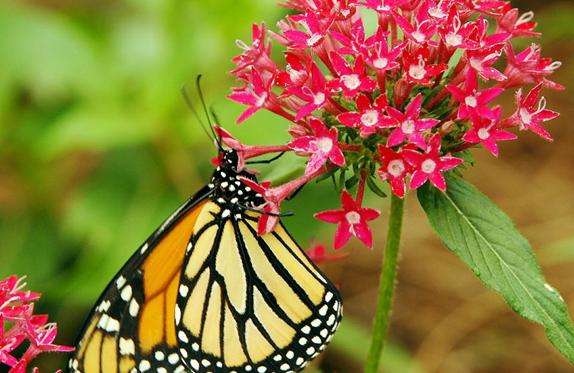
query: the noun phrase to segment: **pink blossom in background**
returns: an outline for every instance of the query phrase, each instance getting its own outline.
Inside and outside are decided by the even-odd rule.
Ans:
[[[25,373],[31,361],[41,354],[48,352],[69,352],[75,350],[71,347],[58,345],[54,343],[57,333],[57,324],[49,323],[47,315],[34,315],[34,302],[40,298],[40,294],[25,290],[24,279],[16,276],[11,276],[0,281],[0,367],[7,366],[10,373]],[[27,346],[23,353],[16,355],[15,351],[23,345]],[[38,368],[34,368],[35,373]]]
[[[318,244],[305,251],[307,255],[315,264],[319,265],[330,262],[333,262],[344,259],[349,255],[347,253],[343,253],[333,254],[328,253],[326,248],[322,245]]]
[[[565,89],[550,77],[562,64],[545,55],[536,38],[540,36],[533,12],[522,12],[512,6],[510,1],[490,0],[283,0],[282,5],[290,10],[290,14],[278,22],[276,29],[254,24],[251,43],[237,42],[243,52],[233,59],[237,67],[231,72],[240,84],[229,97],[247,107],[239,119],[240,123],[261,110],[270,110],[289,121],[288,133],[291,138],[283,144],[251,147],[226,140],[246,158],[269,153],[291,151],[307,159],[304,174],[266,191],[266,210],[279,213],[279,203],[311,180],[332,180],[340,192],[344,208],[317,214],[321,220],[338,224],[335,245],[339,249],[355,234],[367,247],[371,245],[368,223],[376,214],[363,205],[363,192],[370,189],[378,195],[383,195],[376,182],[387,183],[390,192],[401,198],[427,182],[443,191],[447,189],[444,174],[463,164],[463,153],[474,147],[480,147],[498,157],[502,142],[517,140],[521,132],[530,131],[547,140],[553,139],[545,124],[560,115],[550,109],[542,91]],[[502,108],[500,98],[513,93],[516,99],[514,108]],[[268,232],[278,219],[263,216],[263,232]],[[377,25],[367,25],[364,18],[368,14],[376,17]],[[357,211],[356,219],[344,219],[344,212]],[[517,39],[530,39],[530,44],[514,43]],[[527,45],[519,49],[513,45]]]

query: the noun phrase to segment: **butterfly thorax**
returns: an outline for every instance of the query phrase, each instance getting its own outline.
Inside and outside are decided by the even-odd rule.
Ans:
[[[253,190],[242,181],[243,177],[257,182],[256,176],[246,170],[238,171],[238,156],[236,152],[232,150],[226,150],[220,158],[220,164],[213,174],[208,186],[212,191],[212,197],[215,202],[220,205],[223,211],[224,218],[231,215],[237,218],[241,218],[242,213],[249,209],[256,209],[266,203],[262,195]]]

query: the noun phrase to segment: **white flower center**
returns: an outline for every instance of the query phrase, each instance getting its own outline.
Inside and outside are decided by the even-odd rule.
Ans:
[[[424,34],[418,30],[413,33],[412,32],[412,37],[419,43],[420,43],[424,42],[426,38]]]
[[[315,142],[316,147],[317,145],[318,150],[324,153],[329,153],[333,147],[333,142],[330,138],[326,137],[321,137],[323,138],[317,139]]]
[[[447,13],[443,12],[441,8],[437,6],[438,7],[430,8],[428,11],[429,15],[433,16],[432,17],[441,19],[445,17],[446,17]]]
[[[375,110],[368,110],[368,111],[364,113],[361,117],[361,123],[365,126],[370,127],[376,125],[378,122],[378,112]]]
[[[454,33],[450,32],[452,33],[447,34],[445,38],[446,44],[453,47],[456,47],[462,44],[462,36],[458,34]]]
[[[401,128],[402,132],[409,135],[414,133],[416,129],[415,123],[414,121],[409,119],[409,120],[404,121],[401,125]]]
[[[380,57],[382,58],[378,58],[373,61],[373,66],[378,69],[383,69],[387,67],[388,65],[388,59],[384,58]]]
[[[321,92],[315,94],[313,98],[314,98],[314,105],[318,106],[322,105],[325,101],[325,94]]]
[[[347,213],[346,213],[345,217],[348,223],[352,225],[355,225],[360,223],[361,221],[361,217],[359,213],[355,211],[351,211]]]
[[[471,57],[470,61],[469,61],[472,68],[478,71],[482,71],[483,69],[482,62],[480,59],[472,58]]]
[[[476,97],[474,96],[467,96],[465,99],[465,104],[470,107],[475,108],[476,108],[478,103]]]
[[[304,78],[306,74],[305,71],[296,70],[289,66],[288,65],[286,71],[287,71],[292,82],[298,83],[299,82]]]
[[[268,96],[266,93],[263,93],[261,96],[257,97],[256,104],[257,107],[263,107],[265,104],[267,100]]]
[[[488,129],[483,127],[484,128],[480,128],[477,132],[478,136],[481,140],[485,140],[489,138],[490,137],[490,133]]]
[[[425,65],[416,64],[415,66],[414,64],[410,66],[409,71],[409,75],[414,79],[419,80],[423,79],[426,75],[426,70],[424,66]]]
[[[310,47],[312,47],[316,45],[323,37],[321,34],[315,33],[307,40],[307,45]]]
[[[430,174],[434,172],[437,166],[436,162],[434,160],[430,159],[427,159],[422,163],[421,168],[424,173]]]
[[[405,169],[405,165],[403,161],[399,159],[396,159],[389,162],[387,169],[388,173],[394,177],[398,177],[402,175],[404,173]]]
[[[525,108],[521,108],[519,112],[519,115],[522,122],[526,125],[527,125],[531,124],[532,118],[532,114]]]
[[[343,75],[341,78],[343,82],[343,83],[348,89],[353,90],[357,89],[360,86],[361,82],[358,74],[350,74],[348,75]]]

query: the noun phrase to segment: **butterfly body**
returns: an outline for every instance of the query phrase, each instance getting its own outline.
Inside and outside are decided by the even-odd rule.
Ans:
[[[261,236],[257,234],[258,207],[265,203],[263,197],[242,182],[242,177],[255,181],[255,176],[247,171],[237,171],[238,158],[234,151],[224,151],[209,184],[177,210],[136,252],[104,292],[83,330],[76,354],[70,362],[70,372],[226,372],[292,372],[301,370],[325,348],[340,322],[342,309],[339,292],[306,256],[280,223],[271,233]]]

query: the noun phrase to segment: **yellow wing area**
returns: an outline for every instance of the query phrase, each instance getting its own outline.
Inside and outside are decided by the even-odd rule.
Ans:
[[[258,237],[256,233],[256,221],[249,219],[221,219],[219,223],[203,230],[196,240],[184,271],[187,283],[191,284],[188,298],[184,299],[182,323],[177,328],[186,331],[186,341],[200,347],[195,353],[200,361],[203,353],[217,363],[221,362],[230,369],[261,362],[293,343],[301,324],[312,317],[317,308],[324,300],[328,283],[280,224],[272,233]],[[209,219],[197,218],[196,231],[201,230],[203,224],[214,224],[212,214]],[[221,209],[214,203],[209,203],[203,209],[217,215]],[[213,254],[212,263],[205,264],[209,254]]]
[[[140,265],[131,269],[134,273],[120,273],[112,283],[109,298],[104,297],[102,303],[96,310],[85,331],[74,359],[69,362],[72,371],[87,373],[130,372],[134,367],[145,368],[152,363],[144,358],[158,347],[177,348],[175,324],[175,306],[181,272],[189,239],[193,234],[197,219],[203,209],[204,202],[195,207],[183,217],[152,247],[147,248],[149,254]],[[137,332],[132,335],[122,337],[120,331],[124,322],[133,323]],[[144,294],[133,294],[138,289],[135,279],[131,282],[132,275],[137,271],[141,271],[139,290]],[[109,311],[119,306],[123,310],[119,318],[115,320]],[[131,260],[138,260],[137,255]]]

